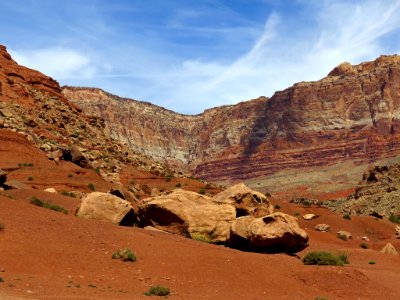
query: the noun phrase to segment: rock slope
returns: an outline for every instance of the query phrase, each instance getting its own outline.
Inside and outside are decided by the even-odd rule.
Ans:
[[[66,98],[80,107],[84,112],[102,117],[111,136],[125,142],[136,151],[140,151],[158,160],[166,160],[170,164],[191,171],[197,176],[213,180],[241,180],[270,174],[283,169],[330,165],[339,162],[350,160],[357,164],[374,162],[379,159],[398,155],[400,151],[399,121],[400,117],[400,56],[382,56],[374,61],[353,66],[348,63],[343,63],[330,72],[328,76],[316,82],[300,82],[283,91],[277,92],[269,99],[263,97],[234,105],[214,108],[195,116],[186,116],[143,102],[118,97],[97,89],[63,87],[63,93]]]

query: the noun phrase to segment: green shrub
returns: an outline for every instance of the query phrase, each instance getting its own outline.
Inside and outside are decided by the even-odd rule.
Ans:
[[[1,276],[0,279],[0,283],[4,282],[4,280]]]
[[[271,197],[271,194],[268,192],[266,192],[265,195],[267,197]]]
[[[89,189],[93,191],[95,191],[95,187],[93,183],[89,183],[88,186]]]
[[[194,240],[195,240],[207,243],[211,243],[211,239],[207,234],[198,232],[192,232],[194,233],[190,233],[190,237]]]
[[[393,214],[392,213],[389,217],[389,221],[394,222],[392,223],[400,224],[400,218],[397,216]]]
[[[100,174],[100,170],[99,167],[95,168],[94,171],[98,174]]]
[[[182,187],[181,183],[178,183],[174,186],[177,188],[178,188]]]
[[[63,191],[62,190],[61,194],[67,196],[74,198],[76,198],[76,196],[73,192]]]
[[[342,266],[345,264],[349,263],[348,259],[346,254],[342,254],[336,255],[332,253],[325,251],[314,251],[316,252],[311,252],[307,253],[303,259],[303,263],[306,265],[335,265]]]
[[[167,296],[170,294],[170,290],[169,288],[157,285],[158,286],[152,286],[148,291],[143,294],[147,296],[153,296],[151,295],[158,296]]]
[[[28,179],[28,181],[33,181],[33,177],[31,176],[29,176]]]
[[[73,174],[68,174],[68,178],[72,178],[73,176]]]
[[[342,252],[338,254],[338,258],[344,263],[342,264],[349,264],[348,255],[346,253]]]
[[[123,261],[128,261],[135,262],[137,259],[132,250],[128,249],[120,249],[112,254],[112,259],[119,259]]]
[[[36,206],[47,208],[55,211],[65,213],[63,214],[68,214],[68,211],[64,208],[60,206],[51,204],[41,200],[33,196],[30,203]]]
[[[204,195],[205,193],[205,188],[201,188],[199,191],[199,195],[200,194]]]
[[[367,243],[363,242],[361,244],[360,242],[360,247],[364,249],[368,249],[369,247],[369,245]]]
[[[351,220],[351,218],[350,214],[346,213],[347,214],[343,214],[343,218],[349,220]]]
[[[276,209],[280,209],[281,208],[279,204],[275,204],[274,208]]]
[[[294,215],[294,216],[298,217],[296,216],[300,216],[300,213],[299,212],[295,212]]]
[[[368,263],[371,265],[373,265],[377,263],[373,260],[370,260]]]

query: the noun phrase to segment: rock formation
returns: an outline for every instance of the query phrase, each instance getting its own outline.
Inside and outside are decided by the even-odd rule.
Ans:
[[[378,159],[395,156],[400,153],[400,56],[382,56],[374,61],[354,66],[346,63],[335,68],[327,77],[315,82],[301,82],[283,91],[277,92],[269,99],[264,97],[230,106],[226,106],[210,109],[196,116],[186,116],[143,102],[120,98],[98,89],[74,88],[68,87],[62,88],[65,97],[80,107],[84,112],[102,117],[111,136],[125,142],[133,149],[144,153],[154,158],[191,171],[197,176],[212,180],[243,179],[267,175],[283,169],[330,165],[345,160],[351,160],[358,164],[372,162]]]
[[[133,226],[135,220],[132,206],[129,202],[122,199],[116,196],[106,193],[94,192],[87,195],[83,198],[81,203],[76,212],[76,216],[91,219],[105,220],[117,225],[122,225]]]
[[[348,213],[362,215],[370,215],[382,218],[383,216],[388,217],[393,214],[395,215],[400,214],[400,165],[398,164],[388,166],[374,166],[365,171],[363,175],[363,179],[359,182],[355,192],[349,196],[347,200],[333,209],[341,213]]]
[[[259,218],[255,218],[251,216],[246,216],[236,219],[231,226],[229,241],[228,242],[230,246],[241,249],[264,252],[280,252],[293,253],[301,251],[308,246],[308,236],[306,232],[300,228],[295,217],[283,213],[278,212]]]

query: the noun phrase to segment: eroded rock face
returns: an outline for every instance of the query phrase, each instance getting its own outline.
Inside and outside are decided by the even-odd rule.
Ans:
[[[236,209],[236,217],[251,215],[255,217],[259,217],[267,215],[273,213],[273,206],[269,201],[266,196],[256,191],[249,189],[244,183],[240,183],[230,187],[214,196],[213,201],[220,203],[224,203],[233,205]]]
[[[90,219],[95,219],[108,221],[116,225],[133,226],[134,222],[134,214],[131,203],[113,195],[106,193],[97,192],[93,192],[84,197],[78,209],[77,208],[76,216],[85,218]]]
[[[381,218],[388,217],[392,214],[396,215],[400,213],[400,165],[397,164],[389,166],[373,166],[364,172],[363,178],[359,183],[354,193],[348,197],[347,201],[333,209],[338,212],[343,213],[348,213],[360,215],[369,215]]]
[[[171,194],[145,199],[139,204],[138,211],[138,217],[142,226],[151,226],[164,231],[180,234],[197,239],[202,239],[214,243],[225,242],[229,233],[230,224],[235,220],[236,214],[235,207],[230,204],[223,204],[214,202],[212,198],[192,192],[176,189]]]
[[[198,176],[211,180],[242,179],[268,175],[282,169],[329,165],[338,161],[351,160],[357,163],[363,163],[400,154],[400,56],[382,56],[376,60],[354,66],[347,63],[341,64],[326,77],[319,81],[299,83],[283,91],[277,92],[269,99],[263,97],[234,105],[210,109],[196,116],[181,115],[147,103],[136,101],[128,101],[96,89],[64,88],[63,92],[66,98],[80,106],[86,113],[98,115],[105,119],[106,128],[112,136],[129,144],[133,149],[141,151],[152,157],[192,171]]]
[[[230,235],[228,242],[230,246],[241,249],[262,252],[270,252],[274,253],[279,252],[293,253],[301,251],[308,246],[308,236],[306,232],[300,228],[296,218],[283,213],[278,212],[259,218],[255,218],[251,216],[240,217],[231,224]]]

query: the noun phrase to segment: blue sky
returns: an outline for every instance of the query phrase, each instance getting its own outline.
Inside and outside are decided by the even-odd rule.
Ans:
[[[117,95],[147,101],[185,114],[195,114],[212,107],[251,99],[262,95],[268,96],[297,82],[321,79],[335,66],[344,61],[355,63],[374,59],[380,55],[400,53],[400,0],[363,1],[347,0],[167,0],[3,0],[0,4],[0,43],[6,45],[16,61],[51,76],[64,85],[99,87]]]

